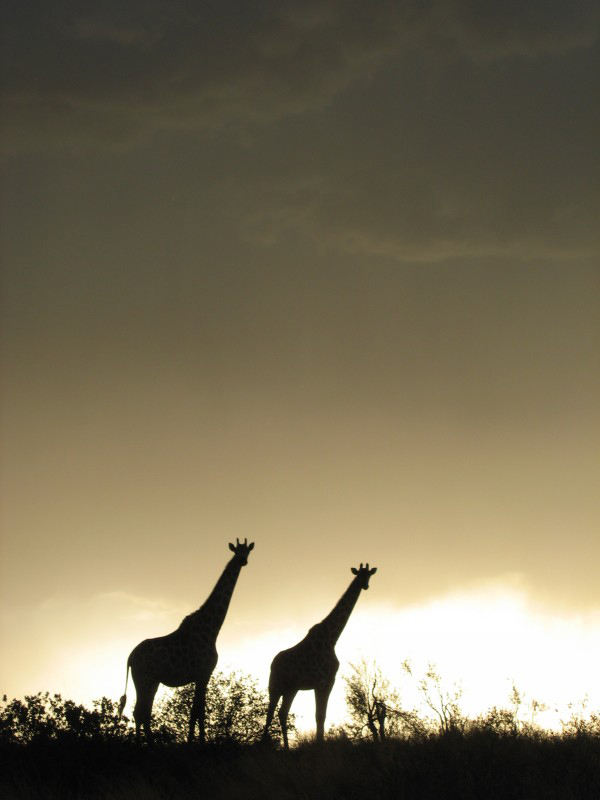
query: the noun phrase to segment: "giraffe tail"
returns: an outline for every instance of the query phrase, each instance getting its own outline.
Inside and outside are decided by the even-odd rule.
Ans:
[[[127,697],[126,693],[128,681],[130,666],[129,658],[127,662],[126,675],[125,690],[119,701],[118,714],[119,719],[121,719],[124,708],[126,703]]]

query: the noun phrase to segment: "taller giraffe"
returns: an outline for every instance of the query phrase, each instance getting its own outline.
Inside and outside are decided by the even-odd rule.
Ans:
[[[354,577],[349,586],[331,612],[322,621],[311,628],[305,638],[293,647],[277,654],[272,662],[269,683],[269,703],[263,741],[268,740],[270,727],[279,699],[283,697],[279,713],[285,748],[288,750],[287,719],[293,700],[299,690],[314,690],[316,705],[316,728],[317,742],[324,739],[324,727],[329,696],[333,687],[339,664],[335,651],[335,645],[345,626],[362,590],[368,589],[370,576],[376,572],[376,568],[371,569],[361,563],[359,569],[351,568]]]
[[[205,740],[205,705],[206,687],[218,660],[216,640],[227,613],[232,594],[242,567],[247,565],[249,553],[254,547],[254,543],[240,543],[238,538],[236,545],[228,544],[234,554],[205,603],[196,611],[185,617],[178,628],[173,632],[165,636],[144,640],[133,649],[128,658],[125,689],[125,694],[120,698],[119,711],[120,715],[126,703],[127,681],[130,667],[136,690],[134,716],[138,741],[142,725],[147,738],[151,740],[151,716],[153,701],[160,682],[174,688],[195,682],[195,691],[190,717],[188,741],[193,741],[197,721],[200,729],[200,742]]]

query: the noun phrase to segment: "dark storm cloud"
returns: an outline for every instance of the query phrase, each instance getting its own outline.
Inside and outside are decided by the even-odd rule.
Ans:
[[[474,59],[563,52],[591,44],[596,34],[593,2],[488,2],[456,0],[357,3],[332,0],[317,2],[182,2],[161,0],[93,3],[53,2],[13,2],[4,3],[3,24],[5,130],[9,148],[123,141],[158,128],[213,129],[228,123],[264,122],[327,104],[336,94],[359,79],[367,78],[384,62],[408,48],[425,48],[433,59],[457,50]]]
[[[252,237],[272,242],[295,230],[334,250],[382,255],[405,260],[433,260],[457,256],[588,256],[597,252],[596,214],[597,183],[594,130],[597,11],[593,2],[446,0],[365,3],[324,0],[317,2],[184,2],[156,0],[92,3],[54,2],[4,4],[4,130],[7,150],[101,150],[132,145],[155,132],[243,132],[244,147],[233,144],[221,167],[225,206],[239,205],[237,218]]]

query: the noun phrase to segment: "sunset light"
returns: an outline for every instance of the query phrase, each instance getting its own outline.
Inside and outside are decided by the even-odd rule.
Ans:
[[[600,612],[563,614],[535,602],[519,576],[506,576],[462,591],[432,598],[429,602],[396,609],[375,599],[375,593],[362,599],[337,646],[341,678],[363,659],[376,664],[399,691],[405,708],[423,707],[416,685],[431,663],[435,665],[447,690],[461,689],[460,705],[466,714],[476,717],[494,706],[507,708],[513,684],[524,697],[523,714],[533,699],[548,708],[536,715],[538,723],[552,728],[571,715],[571,708],[600,708],[600,687],[597,680],[597,666],[600,661]],[[69,617],[68,600],[56,600],[38,611],[37,627],[46,631],[41,659],[20,671],[22,691],[32,693],[44,680],[48,688],[87,703],[104,695],[116,699],[123,691],[126,657],[136,639],[164,634],[177,626],[186,609],[173,608],[160,601],[113,592],[91,598],[85,608],[80,605],[58,640],[50,618],[59,613],[64,622]],[[219,643],[219,670],[244,672],[255,677],[262,688],[266,689],[270,663],[276,652],[300,639],[307,631],[299,625],[277,626],[250,636],[244,633],[244,610],[237,607],[235,630],[223,630]],[[314,724],[314,698],[312,693],[300,693],[294,705],[300,729],[310,731]],[[342,723],[346,715],[343,680],[338,680],[332,694],[328,717],[332,725]],[[94,620],[94,629],[86,632],[79,613]],[[407,660],[412,664],[413,678],[404,673],[402,665]]]
[[[578,798],[573,776],[583,776],[584,798],[600,793],[600,660],[600,259],[598,125],[599,13],[592,0],[540,2],[272,0],[116,0],[49,3],[5,2],[0,11],[1,64],[0,335],[0,742],[15,770],[0,777],[0,795],[31,800],[297,798],[354,800],[453,797],[501,800]],[[114,781],[96,765],[118,763]]]

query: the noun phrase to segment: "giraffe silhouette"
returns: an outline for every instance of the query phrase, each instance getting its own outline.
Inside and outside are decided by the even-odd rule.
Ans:
[[[268,741],[270,727],[278,702],[282,698],[279,714],[285,749],[288,749],[287,719],[293,700],[299,690],[314,690],[316,705],[316,728],[317,742],[324,739],[324,727],[329,696],[333,687],[339,664],[335,651],[335,645],[345,626],[362,590],[368,589],[370,576],[376,572],[376,568],[371,569],[361,563],[359,569],[351,568],[354,577],[349,586],[333,609],[322,621],[311,628],[304,639],[294,646],[277,654],[272,662],[269,681],[269,703],[262,741]]]
[[[151,715],[154,698],[160,682],[172,688],[195,683],[195,692],[190,715],[188,741],[194,741],[196,722],[199,726],[201,743],[205,741],[205,705],[206,687],[218,660],[216,640],[227,613],[232,594],[242,567],[247,564],[250,551],[254,548],[254,543],[240,543],[238,538],[235,546],[229,543],[229,548],[234,553],[205,603],[196,611],[185,617],[178,628],[168,635],[144,640],[133,649],[127,661],[125,692],[120,700],[119,711],[120,716],[126,703],[127,682],[130,668],[136,691],[134,715],[138,742],[142,726],[149,742],[152,738],[151,727]]]

